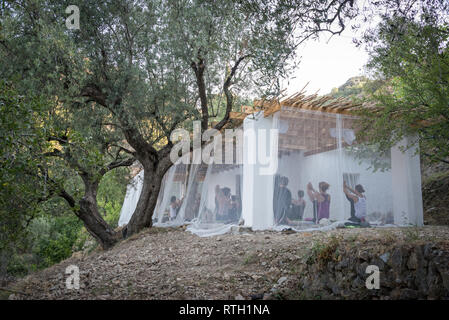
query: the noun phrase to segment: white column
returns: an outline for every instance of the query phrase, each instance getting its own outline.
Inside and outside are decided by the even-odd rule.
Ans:
[[[257,158],[259,135],[258,129],[265,129],[267,135],[267,150],[277,157],[277,140],[275,144],[270,143],[269,133],[274,123],[273,116],[265,118],[262,112],[254,116],[248,116],[244,121],[243,163],[242,216],[245,226],[252,227],[254,230],[271,228],[274,224],[273,205],[274,174],[260,174],[261,169],[268,167],[260,163]],[[268,146],[271,146],[271,151]]]
[[[398,225],[412,225],[423,226],[423,211],[421,185],[421,173],[420,168],[419,145],[417,137],[404,137],[398,144],[391,149],[392,182],[394,223]],[[409,146],[414,145],[404,152],[399,149],[402,147]]]
[[[336,179],[337,185],[333,186],[335,196],[333,196],[333,201],[335,201],[337,205],[335,206],[336,210],[332,210],[330,214],[330,218],[335,219],[341,221],[347,219],[349,214],[344,205],[346,200],[343,191],[343,167],[347,165],[344,158],[343,141],[343,127],[342,129],[343,122],[341,114],[336,114],[336,136],[338,149],[336,151],[337,161],[337,165],[334,170],[336,175]]]

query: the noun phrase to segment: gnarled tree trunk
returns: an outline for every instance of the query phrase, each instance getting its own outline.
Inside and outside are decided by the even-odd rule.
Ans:
[[[164,175],[171,166],[172,164],[169,157],[166,156],[155,164],[149,161],[141,161],[144,168],[144,175],[142,189],[136,208],[128,224],[124,233],[124,237],[125,237],[138,232],[145,228],[151,227],[154,210],[156,206],[159,193]]]
[[[76,201],[64,190],[61,191],[60,196],[64,198],[72,209],[77,217],[82,220],[87,230],[100,244],[102,248],[106,250],[112,248],[119,238],[118,235],[107,223],[100,215],[97,204],[97,198],[98,182],[91,182],[88,177],[82,176],[85,187],[85,193],[82,199],[79,200],[78,206],[76,205]]]

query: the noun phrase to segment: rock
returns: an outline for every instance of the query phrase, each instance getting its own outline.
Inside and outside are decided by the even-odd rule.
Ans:
[[[378,257],[374,257],[370,260],[369,264],[372,265],[376,265],[379,269],[380,271],[384,271],[385,269],[385,262],[381,259]]]
[[[437,257],[434,262],[437,270],[439,273],[441,277],[442,281],[442,283],[447,292],[449,293],[449,263],[448,258],[444,259],[443,257]]]
[[[368,276],[368,273],[367,275],[366,270],[369,265],[367,262],[363,262],[356,267],[357,273],[360,276],[358,277],[364,278]]]
[[[414,252],[412,252],[407,262],[407,265],[408,269],[414,270],[418,269],[418,258],[416,253]]]
[[[370,259],[370,255],[368,251],[364,250],[360,250],[358,254],[359,259],[363,260],[364,261],[368,261]]]
[[[72,259],[81,260],[83,257],[83,252],[81,251],[76,251],[78,252],[74,252],[71,257]]]
[[[387,252],[378,257],[385,263],[387,263],[387,262],[390,256],[390,254],[391,253]]]
[[[408,300],[413,300],[418,298],[420,296],[419,295],[418,291],[407,288],[395,288],[391,293],[390,297],[393,299]]]
[[[433,253],[433,251],[435,248],[435,246],[433,244],[429,243],[430,244],[426,244],[423,249],[424,258],[428,260],[430,259]]]
[[[287,277],[284,276],[280,278],[277,282],[278,285],[282,285],[286,280],[287,282]]]
[[[359,277],[355,278],[352,282],[352,288],[356,289],[365,288],[365,281],[360,278],[361,277]]]
[[[442,293],[443,290],[441,285],[439,284],[443,281],[441,281],[436,266],[434,262],[430,262],[428,266],[428,272],[426,282],[427,280],[428,292],[428,297],[433,299],[437,299]]]
[[[272,294],[264,293],[263,298],[263,300],[269,300],[273,299],[271,295]]]
[[[235,300],[245,300],[243,296],[240,294],[238,294],[235,298]]]
[[[400,288],[396,288],[392,290],[390,294],[390,298],[393,299],[399,299],[400,295]]]
[[[330,283],[329,282],[328,286],[331,290],[334,295],[339,295],[341,291],[338,284],[334,282]]]
[[[394,249],[394,250],[391,255],[389,261],[388,259],[387,264],[391,266],[397,272],[402,272],[405,266],[406,261],[407,257],[407,253],[405,249],[401,247]]]
[[[259,300],[263,299],[264,295],[264,293],[260,293],[258,294],[254,294],[250,295],[251,300]]]
[[[349,265],[349,259],[345,257],[339,262],[338,262],[336,266],[335,265],[335,270],[339,271],[343,269],[348,267]]]
[[[291,228],[286,228],[282,230],[282,233],[285,234],[294,234],[297,232],[295,231]]]

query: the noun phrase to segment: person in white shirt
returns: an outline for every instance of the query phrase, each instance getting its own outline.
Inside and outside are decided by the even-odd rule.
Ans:
[[[366,218],[366,197],[364,194],[365,190],[361,184],[356,185],[354,190],[352,189],[344,182],[343,188],[344,192],[348,198],[350,198],[354,203],[355,215],[361,222],[365,222]]]
[[[175,219],[177,215],[182,202],[181,200],[177,200],[176,196],[172,196],[170,200],[169,213],[169,218],[170,220],[174,220]]]

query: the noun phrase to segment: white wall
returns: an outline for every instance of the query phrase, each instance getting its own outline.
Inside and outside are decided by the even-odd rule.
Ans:
[[[406,225],[410,224],[419,226],[423,226],[423,210],[421,184],[421,179],[420,160],[418,150],[418,137],[404,137],[397,146],[393,147],[391,152],[392,162],[392,167],[394,210],[394,214],[395,222],[400,225]],[[403,152],[399,149],[406,146],[413,145],[412,147]]]
[[[258,153],[259,137],[256,133],[254,141],[245,136],[243,147],[243,157],[244,161],[243,170],[242,203],[242,217],[246,226],[250,226],[254,229],[266,229],[272,227],[274,223],[273,210],[273,196],[274,182],[273,175],[261,174],[266,172],[267,165],[263,165],[258,161],[249,161],[252,157]],[[265,118],[262,112],[253,117],[247,117],[244,121],[244,126],[245,134],[249,129],[255,132],[259,129],[269,130],[276,127],[276,123],[278,120],[278,115],[276,115]],[[277,138],[274,144],[271,144],[271,139],[266,139],[265,149],[273,155],[277,155]]]

